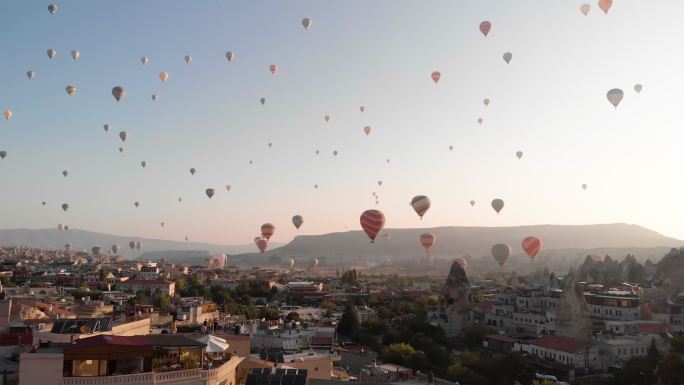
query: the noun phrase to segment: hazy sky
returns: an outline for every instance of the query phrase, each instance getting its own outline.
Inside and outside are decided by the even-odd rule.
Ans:
[[[0,149],[9,153],[0,163],[0,228],[52,228],[60,222],[76,228],[126,235],[235,244],[250,243],[264,221],[278,226],[273,241],[286,242],[296,235],[359,229],[359,213],[373,207],[385,212],[388,227],[429,227],[442,225],[495,226],[538,224],[636,223],[684,239],[684,177],[684,124],[681,91],[684,81],[682,46],[684,2],[677,0],[616,0],[608,15],[602,14],[594,0],[588,17],[578,11],[582,1],[519,0],[514,1],[316,0],[242,1],[60,1],[58,13],[50,17],[46,1],[8,0],[0,1],[0,110],[13,109],[14,118],[0,121]],[[415,194],[429,195],[433,206],[421,222],[408,204]],[[616,111],[606,100],[607,90],[622,87],[626,96]],[[110,93],[116,84],[127,88],[127,96],[117,104]],[[499,216],[489,207],[493,198],[503,198],[507,204]],[[487,39],[477,29],[483,19],[494,25]],[[300,213],[306,222],[297,233],[289,220]],[[130,134],[123,153],[118,152],[120,130]],[[429,77],[434,69],[443,72],[436,86]],[[210,186],[218,191],[211,201],[203,192]],[[301,27],[304,16],[313,20],[309,31]],[[79,89],[72,97],[64,91],[70,83]],[[501,57],[507,50],[514,54],[508,66]],[[169,71],[169,80],[162,85],[158,72]],[[69,57],[71,49],[81,50],[78,62]],[[59,53],[50,61],[45,51],[51,47]],[[230,64],[224,56],[229,49],[237,54]],[[268,65],[277,64],[281,70],[272,76]],[[38,72],[32,81],[25,76],[28,69]],[[65,214],[59,206],[65,201],[72,207]],[[632,88],[636,82],[644,85],[639,95]],[[362,132],[366,124],[374,129],[369,137]],[[140,56],[149,56],[150,64],[141,66]],[[525,151],[522,160],[515,159],[516,150]],[[106,122],[113,126],[107,135],[102,128]],[[194,58],[189,65],[183,61],[187,53]],[[377,206],[372,191],[381,197]]]

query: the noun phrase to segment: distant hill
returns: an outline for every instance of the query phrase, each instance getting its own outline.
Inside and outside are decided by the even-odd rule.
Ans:
[[[530,262],[522,258],[521,240],[527,236],[534,235],[543,240],[543,250],[538,258],[578,258],[590,253],[602,253],[614,252],[635,254],[637,259],[654,258],[661,256],[670,248],[684,245],[684,241],[664,236],[656,232],[637,225],[617,223],[613,224],[579,225],[543,225],[508,227],[450,227],[399,229],[387,229],[382,232],[390,235],[388,240],[379,235],[375,243],[370,243],[364,233],[360,231],[298,236],[285,246],[271,249],[262,254],[254,253],[232,256],[231,263],[256,264],[264,264],[271,256],[292,257],[297,261],[306,262],[313,257],[318,257],[322,266],[346,265],[355,260],[375,259],[379,261],[389,257],[394,261],[409,260],[416,260],[426,254],[419,242],[419,235],[428,231],[436,236],[436,242],[431,251],[431,256],[444,258],[467,255],[476,258],[484,256],[490,257],[492,244],[505,243],[512,247],[513,252],[512,263],[517,260]]]
[[[206,256],[211,253],[224,253],[229,254],[244,253],[255,249],[254,244],[238,245],[221,245],[193,242],[186,242],[156,239],[142,238],[134,236],[123,236],[100,233],[76,229],[71,229],[61,232],[56,229],[5,229],[0,231],[0,245],[11,246],[24,246],[48,249],[62,249],[66,243],[71,243],[75,250],[85,249],[89,250],[94,246],[100,246],[105,250],[109,250],[112,245],[117,244],[120,248],[120,254],[130,257],[136,257],[140,255],[140,251],[131,252],[128,246],[129,241],[142,241],[144,245],[142,252],[155,255],[162,255],[167,252],[178,259],[185,254],[192,257]]]

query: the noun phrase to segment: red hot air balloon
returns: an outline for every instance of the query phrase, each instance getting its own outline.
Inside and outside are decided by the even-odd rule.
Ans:
[[[606,14],[607,14],[612,5],[612,0],[599,0],[599,8]]]
[[[278,71],[278,67],[276,65],[272,64],[269,67],[270,72],[273,74],[274,74]]]
[[[522,239],[522,247],[530,259],[530,260],[534,260],[534,259],[541,250],[543,245],[541,239],[531,236]]]
[[[257,246],[261,253],[262,253],[266,250],[268,245],[268,241],[264,239],[259,239],[256,243]]]
[[[434,71],[431,75],[431,77],[435,84],[440,80],[441,76],[441,72],[437,71]]]
[[[467,267],[467,261],[464,259],[459,257],[452,260],[452,265],[455,264],[459,264],[464,271]]]
[[[274,234],[275,228],[276,227],[272,224],[270,223],[266,223],[261,226],[261,231],[262,237],[266,239],[266,240],[270,240],[270,237]]]
[[[436,236],[434,234],[428,233],[423,233],[420,237],[420,241],[421,245],[425,248],[426,252],[429,254],[430,250],[433,246],[436,240]]]
[[[486,37],[490,31],[492,26],[490,21],[482,21],[479,26],[479,29],[482,34]]]
[[[385,222],[385,216],[381,211],[377,210],[367,210],[362,213],[360,220],[360,224],[364,231],[373,243],[378,233],[384,228]]]

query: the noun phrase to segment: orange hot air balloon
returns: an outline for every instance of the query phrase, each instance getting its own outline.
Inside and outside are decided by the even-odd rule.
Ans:
[[[541,240],[536,237],[530,236],[522,239],[522,247],[530,259],[530,260],[534,260],[534,259],[541,250],[543,244]]]
[[[362,228],[367,235],[373,244],[378,233],[384,228],[385,222],[385,216],[381,211],[377,210],[367,210],[362,213],[360,219],[360,223]]]
[[[276,227],[272,224],[270,223],[266,223],[261,226],[261,230],[262,238],[263,236],[266,240],[270,240],[270,237],[274,234],[275,228]]]
[[[365,134],[368,135],[370,134],[372,130],[370,126],[365,126],[363,130],[364,130]]]
[[[606,14],[607,14],[612,5],[612,0],[599,0],[599,8]]]
[[[423,233],[420,237],[420,241],[421,245],[425,248],[426,252],[429,254],[430,250],[433,246],[436,241],[436,237],[434,234],[428,233]]]
[[[261,253],[262,253],[266,250],[268,245],[268,241],[265,239],[259,239],[256,243],[257,246]]]
[[[270,72],[273,74],[275,74],[279,70],[277,66],[273,64],[272,63],[269,67]]]
[[[431,75],[431,77],[435,84],[440,80],[441,76],[441,72],[437,71],[434,71]]]
[[[479,30],[486,38],[491,29],[492,26],[490,21],[482,21],[479,26]]]
[[[468,265],[467,260],[464,259],[459,257],[452,260],[452,266],[453,264],[457,264],[464,270],[466,270],[467,266]]]

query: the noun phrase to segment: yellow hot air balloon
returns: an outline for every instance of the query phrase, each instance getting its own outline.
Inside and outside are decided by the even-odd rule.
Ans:
[[[169,76],[167,72],[164,71],[159,73],[159,77],[162,82],[166,82]]]
[[[5,110],[3,113],[3,117],[7,120],[9,120],[13,115],[13,114],[12,110]]]

